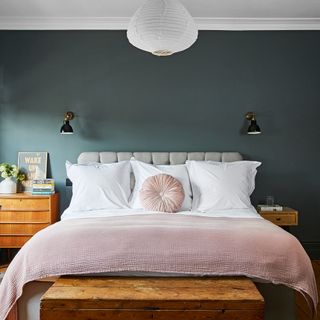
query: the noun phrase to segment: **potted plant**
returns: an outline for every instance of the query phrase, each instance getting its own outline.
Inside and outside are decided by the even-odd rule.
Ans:
[[[0,183],[0,193],[16,193],[17,191],[17,181],[23,181],[25,178],[25,174],[19,171],[18,167],[15,165],[11,165],[7,163],[4,163],[0,164],[0,169],[1,177],[5,179]]]

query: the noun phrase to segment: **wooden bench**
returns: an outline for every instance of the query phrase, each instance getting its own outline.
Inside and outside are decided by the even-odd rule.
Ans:
[[[148,319],[167,320],[212,320],[216,319],[223,320],[263,320],[264,308],[264,300],[252,281],[245,278],[145,278],[109,277],[61,277],[44,295],[41,300],[40,315],[40,320],[69,320],[74,319],[85,320],[89,319],[120,320],[144,320]]]

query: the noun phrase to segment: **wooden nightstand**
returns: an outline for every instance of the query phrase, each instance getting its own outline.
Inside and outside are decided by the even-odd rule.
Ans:
[[[57,193],[52,195],[36,196],[32,195],[29,193],[18,193],[16,194],[0,194],[0,248],[21,248],[35,233],[56,222],[58,218],[59,195]]]
[[[297,226],[298,224],[298,211],[288,207],[284,207],[282,211],[261,211],[257,209],[259,214],[264,218],[279,226]]]

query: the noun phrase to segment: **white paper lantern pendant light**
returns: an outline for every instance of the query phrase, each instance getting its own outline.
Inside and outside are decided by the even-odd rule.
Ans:
[[[142,50],[150,52],[158,56],[168,56],[174,53],[182,51],[188,48],[197,40],[198,32],[195,22],[185,7],[177,0],[149,0],[137,10],[130,22],[127,32],[127,36],[130,43],[134,46]]]

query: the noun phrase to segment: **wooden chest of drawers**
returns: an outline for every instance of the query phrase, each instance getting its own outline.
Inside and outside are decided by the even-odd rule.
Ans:
[[[57,194],[46,196],[36,196],[26,193],[19,193],[15,194],[9,195],[0,194],[0,248],[21,248],[35,233],[57,221],[58,215],[59,195]]]
[[[72,319],[119,320],[216,320],[262,320],[264,315],[264,300],[252,281],[245,278],[231,278],[227,277],[217,278],[167,278],[93,277],[62,277],[45,293],[41,300],[40,307],[40,320],[68,320]]]

